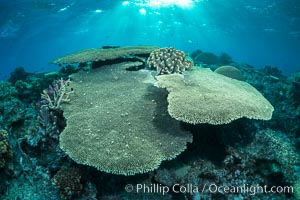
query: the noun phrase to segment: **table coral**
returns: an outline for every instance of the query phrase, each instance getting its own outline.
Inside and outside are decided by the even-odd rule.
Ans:
[[[96,48],[88,49],[73,53],[70,54],[56,59],[51,62],[53,64],[66,64],[79,63],[93,61],[100,61],[111,60],[122,57],[130,55],[134,55],[149,54],[154,50],[158,48],[159,47],[151,46],[127,46],[129,47],[109,48]]]
[[[114,65],[98,68],[88,72],[80,72],[72,76],[70,86],[75,90],[70,96],[70,104],[63,104],[64,115],[68,124],[60,136],[60,147],[74,160],[78,163],[92,166],[102,171],[110,173],[126,175],[133,175],[139,173],[145,173],[158,168],[162,161],[172,159],[185,150],[187,143],[192,141],[192,135],[185,131],[181,130],[179,122],[171,118],[167,112],[166,92],[153,86],[154,79],[149,71],[144,70],[134,71],[125,71],[126,63],[123,63]]]
[[[232,79],[213,72],[208,69],[199,69],[185,73],[184,76],[178,74],[174,74],[157,76],[158,81],[157,86],[161,88],[165,88],[169,91],[168,100],[169,104],[168,109],[170,115],[174,118],[178,120],[193,124],[206,123],[217,125],[218,124],[227,124],[234,120],[244,117],[251,119],[258,119],[267,120],[271,119],[274,108],[257,90],[248,83]]]

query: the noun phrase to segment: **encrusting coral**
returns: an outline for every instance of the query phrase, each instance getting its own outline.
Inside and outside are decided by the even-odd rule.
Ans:
[[[70,95],[71,103],[63,105],[64,115],[68,124],[60,136],[60,146],[72,159],[81,164],[89,165],[95,167],[99,170],[115,174],[130,175],[151,171],[157,168],[163,160],[169,160],[174,158],[179,154],[186,149],[186,144],[192,141],[192,135],[185,131],[181,130],[180,123],[168,115],[167,110],[166,92],[153,86],[154,78],[151,76],[151,72],[146,70],[134,71],[125,71],[126,63],[122,63],[95,69],[89,72],[79,72],[71,77],[70,87],[74,88],[74,93]]]
[[[215,73],[208,69],[200,69],[186,72],[184,76],[179,74],[161,75],[157,77],[157,86],[161,88],[165,88],[169,91],[168,100],[168,110],[170,115],[174,118],[178,120],[193,124],[205,123],[217,125],[218,124],[227,124],[234,120],[244,117],[251,119],[258,119],[267,120],[271,119],[274,108],[257,90],[248,83],[232,79]]]
[[[186,70],[191,68],[193,65],[193,61],[188,59],[187,60],[187,56],[183,51],[177,50],[174,48],[161,48],[153,51],[151,53],[147,61],[147,65],[151,68],[155,68],[157,71],[158,75],[163,74],[181,73],[182,72]]]

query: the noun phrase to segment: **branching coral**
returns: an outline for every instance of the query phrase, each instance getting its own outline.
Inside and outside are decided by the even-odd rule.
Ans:
[[[147,65],[151,68],[155,68],[157,71],[158,75],[163,74],[179,73],[191,68],[193,65],[193,61],[186,58],[187,57],[185,53],[183,51],[177,50],[173,48],[161,48],[151,52],[150,56],[147,61]]]
[[[56,111],[51,110],[46,106],[42,107],[41,107],[39,112],[38,121],[40,124],[39,130],[42,134],[50,136],[52,138],[58,139],[59,133],[60,133],[58,125],[58,123],[57,123],[59,118],[58,117],[59,112],[54,112]]]
[[[57,81],[55,81],[51,84],[48,89],[43,90],[43,93],[41,94],[42,102],[42,107],[46,106],[47,107],[50,109],[55,110],[60,109],[62,103],[70,101],[69,96],[73,91],[71,90],[68,91],[68,87],[70,82],[70,80],[65,80],[61,79]]]

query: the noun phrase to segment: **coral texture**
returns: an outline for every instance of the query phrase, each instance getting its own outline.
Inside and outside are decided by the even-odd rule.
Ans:
[[[183,153],[181,158],[185,159],[186,163],[178,159],[174,160],[170,165],[161,166],[154,175],[154,180],[159,183],[171,187],[177,183],[184,185],[190,184],[200,186],[213,184],[225,186],[236,186],[240,187],[245,184],[248,186],[262,185],[273,186],[290,186],[294,185],[294,181],[299,182],[299,156],[291,143],[284,133],[269,129],[264,129],[259,131],[253,127],[245,126],[245,122],[251,124],[255,124],[249,120],[238,120],[230,124],[219,126],[204,125],[202,124],[197,126],[189,124],[186,128],[190,130],[194,136],[194,140],[189,149]],[[252,199],[275,199],[273,200],[287,199],[292,194],[291,188],[287,188],[285,192],[271,193],[258,192],[253,195],[253,189],[251,196],[249,191],[233,193],[227,193],[223,191],[214,193],[207,190],[200,192],[200,198],[197,198],[197,193],[191,193],[187,194],[188,199],[248,199],[250,195]],[[241,139],[246,135],[247,141]],[[192,159],[185,158],[191,156]]]
[[[293,76],[291,76],[290,80],[292,84],[291,85],[289,88],[289,97],[293,100],[294,104],[300,108],[300,72],[295,73]]]
[[[168,99],[169,104],[168,109],[170,115],[174,118],[178,120],[194,124],[204,123],[215,124],[225,124],[237,119],[244,117],[251,119],[258,119],[267,120],[271,119],[274,108],[256,89],[247,83],[235,80],[213,72],[208,69],[200,69],[188,72],[183,76],[178,74],[162,75],[157,77],[158,81],[157,86],[162,88],[166,88],[169,92]]]
[[[163,74],[179,73],[191,68],[193,65],[193,61],[186,58],[187,56],[183,51],[177,50],[174,48],[162,48],[152,51],[147,61],[147,65],[151,68],[155,68],[157,71],[158,75]]]
[[[107,66],[95,69],[88,73],[82,72],[73,75],[70,87],[74,88],[74,93],[70,95],[71,103],[63,105],[64,115],[67,120],[67,125],[60,137],[60,146],[72,159],[81,164],[93,166],[102,171],[116,174],[129,175],[151,171],[157,168],[163,160],[168,160],[174,158],[179,154],[186,149],[186,143],[192,141],[192,135],[180,129],[179,122],[171,118],[167,112],[166,92],[153,86],[154,79],[151,75],[149,71],[143,70],[130,72],[125,70],[126,63]]]
[[[18,91],[13,87],[11,83],[2,81],[0,81],[0,101],[9,100],[13,98],[17,97],[18,93]]]
[[[75,168],[62,168],[64,169],[60,169],[56,174],[53,179],[53,185],[60,190],[60,194],[62,198],[63,199],[72,199],[77,196],[79,196],[83,189],[83,185],[81,183],[81,175],[79,169]]]
[[[100,61],[111,60],[125,56],[131,55],[133,54],[137,55],[144,54],[149,54],[154,50],[158,48],[159,47],[151,46],[128,46],[130,47],[110,48],[105,48],[95,49],[97,48],[83,50],[81,51],[70,54],[56,59],[51,62],[53,64],[66,64],[79,63],[93,61]]]
[[[12,156],[12,152],[11,147],[6,140],[7,138],[7,132],[4,130],[0,130],[0,169],[4,167],[5,167],[5,166],[7,162]]]
[[[296,182],[298,183],[295,183],[293,187],[294,189],[294,195],[296,199],[300,199],[300,182]]]
[[[293,182],[295,178],[295,174],[294,165],[300,165],[300,159],[295,147],[291,145],[291,141],[284,135],[270,129],[266,129],[256,133],[252,143],[246,147],[245,151],[246,151],[248,155],[252,155],[258,159],[274,160],[280,164],[282,169],[281,170],[285,176],[287,181]]]

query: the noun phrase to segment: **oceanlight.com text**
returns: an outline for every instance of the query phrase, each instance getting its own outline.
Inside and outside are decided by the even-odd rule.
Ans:
[[[126,192],[145,193],[159,193],[164,195],[170,193],[170,192],[175,193],[209,193],[214,194],[218,193],[225,194],[246,194],[250,195],[276,193],[288,193],[293,194],[294,190],[292,186],[278,186],[256,185],[252,185],[244,184],[240,186],[230,186],[218,185],[213,183],[211,184],[205,184],[200,186],[191,184],[182,185],[178,184],[174,184],[173,186],[167,186],[160,184],[135,184],[137,185],[127,184],[125,187]]]

